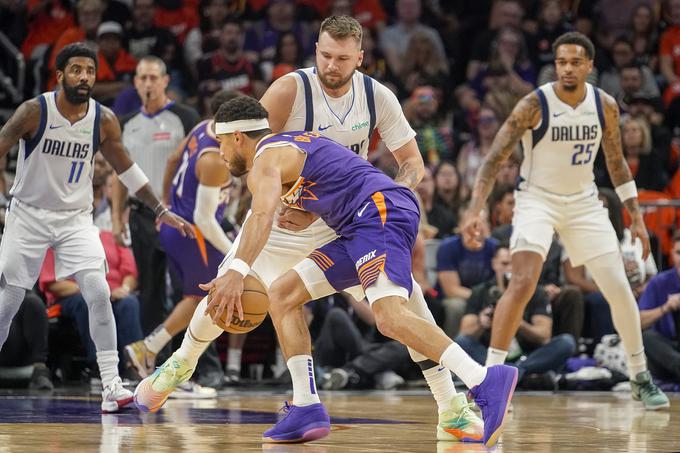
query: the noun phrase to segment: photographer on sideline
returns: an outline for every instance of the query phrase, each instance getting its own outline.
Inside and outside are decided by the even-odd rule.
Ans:
[[[559,370],[576,349],[575,339],[569,334],[562,334],[551,338],[552,320],[549,298],[543,290],[539,288],[527,305],[516,338],[521,350],[521,356],[515,363],[519,370],[519,382],[525,374],[542,373]],[[465,314],[461,320],[460,333],[455,340],[471,357],[484,365],[491,334],[492,321],[497,302],[505,290],[511,277],[511,257],[507,245],[502,245],[497,248],[492,261],[492,267],[495,273],[493,278],[474,287],[467,303]]]

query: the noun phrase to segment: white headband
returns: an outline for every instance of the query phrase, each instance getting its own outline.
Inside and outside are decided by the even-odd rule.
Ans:
[[[239,120],[228,122],[215,122],[215,135],[228,134],[238,131],[244,132],[269,129],[269,124],[267,118],[255,119]]]

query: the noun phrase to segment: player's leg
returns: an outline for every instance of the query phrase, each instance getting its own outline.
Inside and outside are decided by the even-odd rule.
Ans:
[[[20,308],[27,290],[33,287],[38,277],[46,251],[49,246],[50,234],[47,223],[52,219],[45,214],[49,211],[30,207],[14,199],[6,214],[4,231],[0,245],[0,350],[7,339],[12,320]]]
[[[617,239],[606,210],[597,197],[573,203],[571,222],[563,227],[559,232],[573,266],[584,264],[610,306],[614,326],[621,337],[627,360],[634,399],[642,400],[646,408],[653,410],[669,406],[669,399],[653,383],[647,367],[642,338],[639,310],[625,271],[623,259],[620,252]]]
[[[510,344],[518,329],[526,306],[535,292],[545,258],[552,242],[554,227],[558,220],[555,210],[550,201],[537,194],[525,191],[515,191],[516,204],[513,219],[513,230],[510,242],[512,270],[512,277],[506,290],[499,300],[494,313],[490,341],[486,361],[487,366],[504,364]]]

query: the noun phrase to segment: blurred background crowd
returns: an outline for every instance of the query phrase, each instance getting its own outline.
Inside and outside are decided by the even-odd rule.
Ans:
[[[422,203],[422,225],[413,270],[441,327],[483,364],[495,305],[512,275],[508,246],[514,205],[514,189],[522,157],[519,149],[504,165],[489,201],[485,240],[481,248],[458,232],[476,175],[499,128],[518,100],[537,86],[555,80],[551,42],[563,33],[574,29],[589,36],[596,45],[594,68],[589,81],[619,100],[623,152],[637,184],[654,253],[645,261],[626,228],[629,220],[612,188],[601,152],[595,164],[596,182],[619,239],[631,285],[639,301],[650,370],[669,390],[680,384],[680,235],[675,233],[680,217],[672,201],[680,197],[680,0],[450,0],[0,0],[0,125],[22,101],[55,88],[55,55],[67,44],[83,40],[98,50],[99,66],[93,96],[124,119],[139,112],[143,102],[134,83],[138,60],[151,54],[164,60],[171,83],[160,94],[186,107],[182,118],[187,134],[200,117],[210,117],[209,98],[221,90],[234,90],[259,98],[271,82],[296,69],[313,65],[319,21],[331,14],[354,16],[364,27],[362,71],[394,90],[413,129],[427,169],[417,191]],[[550,250],[536,294],[528,306],[509,357],[521,370],[524,388],[611,388],[626,379],[625,357],[616,337],[607,303],[583,267],[573,267],[556,236]],[[35,291],[27,297],[0,357],[0,381],[9,386],[27,377],[34,389],[95,377],[93,347],[87,331],[87,309],[75,281],[55,282],[53,259],[48,256]],[[325,389],[358,388],[394,388],[413,384],[419,372],[410,362],[405,346],[380,336],[365,303],[338,295],[307,305],[320,384]],[[99,156],[93,179],[95,197],[94,214],[106,250],[120,348],[143,338],[158,321],[144,319],[146,311],[137,294],[138,279],[149,265],[112,240],[110,211],[111,187],[115,174]],[[215,388],[251,380],[267,383],[285,382],[285,367],[271,325],[264,324],[243,342],[222,336],[199,364],[199,382]],[[248,195],[238,180],[233,186],[222,227],[235,235],[248,207]],[[156,289],[160,310],[168,312],[179,297],[163,261],[156,262],[166,287]],[[375,134],[368,158],[389,175],[395,175],[397,164]],[[16,152],[1,162],[0,206],[6,206],[15,168]],[[122,354],[121,369],[131,381],[137,378]],[[161,174],[167,162],[156,162]]]

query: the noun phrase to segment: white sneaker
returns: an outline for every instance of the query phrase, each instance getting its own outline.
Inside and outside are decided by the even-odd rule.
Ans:
[[[129,404],[133,401],[133,393],[123,387],[121,379],[117,375],[109,384],[105,386],[102,392],[102,401],[101,408],[103,413],[116,412],[121,408]]]
[[[385,390],[392,390],[397,388],[405,383],[404,379],[393,371],[389,370],[374,375],[376,389]]]
[[[169,395],[169,398],[180,399],[211,399],[217,397],[217,393],[216,389],[209,387],[204,387],[192,381],[186,381],[176,387],[175,391]]]

